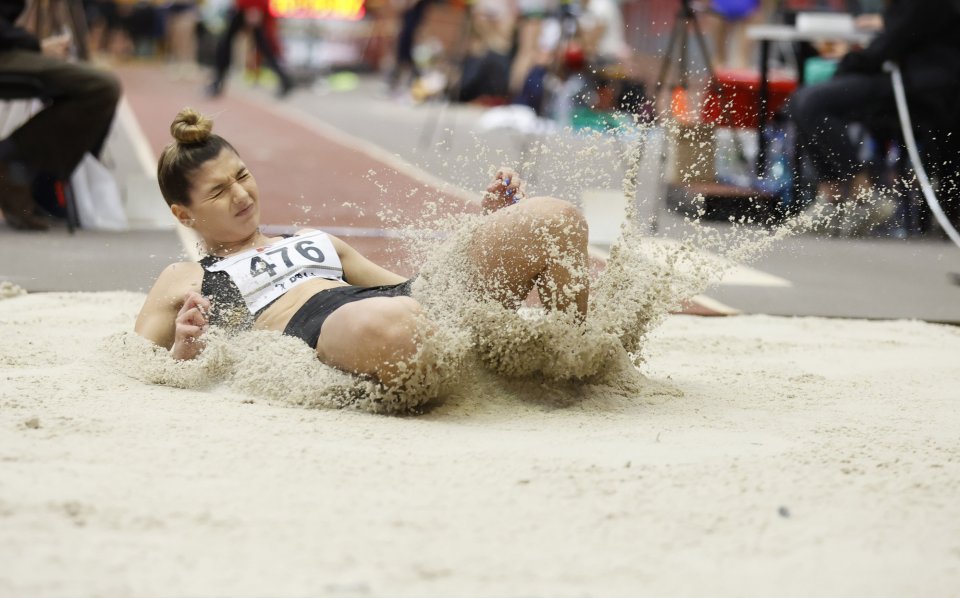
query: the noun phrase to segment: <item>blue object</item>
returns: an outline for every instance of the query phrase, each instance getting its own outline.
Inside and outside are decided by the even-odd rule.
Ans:
[[[760,7],[760,0],[711,0],[711,6],[712,10],[728,20],[738,20],[750,15]]]
[[[811,85],[826,81],[832,78],[837,69],[838,61],[833,59],[828,59],[820,57],[810,57],[804,64],[804,84]]]
[[[785,127],[769,126],[764,129],[764,133],[767,139],[765,169],[765,177],[756,181],[758,189],[777,195],[782,206],[788,206],[793,202],[792,141]]]
[[[515,191],[507,188],[506,194],[508,197],[512,197],[512,203],[517,203],[520,197],[515,195]],[[509,187],[511,181],[511,177],[506,177],[502,183],[505,187]]]

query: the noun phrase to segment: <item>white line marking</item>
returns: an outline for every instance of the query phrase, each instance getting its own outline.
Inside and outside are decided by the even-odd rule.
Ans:
[[[124,96],[120,103],[117,116],[121,125],[126,129],[132,143],[143,173],[149,180],[156,181],[156,168],[157,160],[135,114]],[[195,231],[177,222],[176,230],[185,254],[190,260],[195,261],[201,259],[199,250],[200,238]]]
[[[719,268],[723,268],[725,272],[724,277],[717,283],[723,285],[770,287],[788,288],[793,287],[793,283],[788,280],[742,264],[736,263],[719,255],[706,251],[698,250],[699,253],[716,262]],[[680,246],[679,242],[673,239],[658,237],[645,238],[645,242],[661,245],[670,249],[675,249]]]
[[[714,311],[723,315],[740,315],[742,312],[715,299],[702,294],[691,297],[690,301],[694,302],[707,309]],[[605,262],[609,259],[609,253],[602,249],[591,245],[587,247],[590,256]]]
[[[157,160],[141,127],[127,99],[123,97],[118,108],[117,116],[118,122],[128,133],[135,153],[142,170],[142,174],[156,181],[156,170]]]
[[[410,237],[423,238],[428,234],[435,238],[445,238],[449,235],[445,233],[416,229],[387,229],[368,227],[322,226],[318,227],[269,224],[260,226],[262,232],[267,235],[293,234],[304,229],[316,229],[335,236],[362,238],[388,238],[393,239]]]
[[[463,201],[480,204],[481,193],[466,190],[427,172],[415,165],[373,143],[343,131],[320,120],[311,114],[297,107],[264,99],[253,92],[242,93],[242,99],[254,104],[262,109],[299,126],[305,127],[320,135],[361,153],[374,160],[380,162],[398,172],[432,187],[440,191],[455,196]]]
[[[719,301],[703,294],[694,296],[691,300],[696,303],[705,308],[719,313],[723,315],[740,315],[742,312]]]

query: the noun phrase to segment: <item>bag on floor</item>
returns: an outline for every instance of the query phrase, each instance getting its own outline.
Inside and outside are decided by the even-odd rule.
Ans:
[[[70,180],[80,225],[83,228],[93,230],[108,230],[115,231],[128,229],[128,223],[119,188],[113,174],[88,152],[73,173]]]

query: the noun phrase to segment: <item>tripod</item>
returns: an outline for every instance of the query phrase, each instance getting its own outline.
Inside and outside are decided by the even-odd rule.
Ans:
[[[681,5],[678,11],[661,66],[657,81],[657,98],[666,84],[676,46],[679,52],[678,81],[674,89],[681,89],[685,93],[689,88],[689,56],[688,45],[690,29],[694,32],[696,42],[703,57],[711,80],[715,79],[715,73],[704,36],[691,0],[681,0]]]

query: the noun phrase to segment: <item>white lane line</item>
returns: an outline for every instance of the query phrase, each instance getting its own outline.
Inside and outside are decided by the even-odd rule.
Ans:
[[[156,166],[158,161],[151,148],[148,140],[136,116],[125,97],[120,102],[117,116],[119,125],[123,127],[128,134],[138,161],[142,170],[141,174],[156,185]],[[178,222],[175,227],[185,254],[190,260],[195,261],[200,260],[200,238],[194,230],[182,225]]]
[[[337,237],[372,238],[408,238],[412,236],[419,238],[429,235],[433,238],[447,238],[446,233],[416,229],[387,229],[367,227],[324,226],[319,227],[269,224],[261,226],[261,231],[267,235],[295,234],[296,232],[307,229],[314,230],[319,230]]]
[[[722,315],[738,315],[742,313],[741,311],[736,309],[706,295],[699,294],[695,296],[690,300],[707,309],[718,313]]]
[[[691,298],[690,301],[696,303],[700,306],[723,315],[738,315],[743,312],[705,295],[699,294]],[[605,250],[591,245],[587,247],[590,256],[605,262],[609,259],[609,253]]]
[[[138,120],[125,96],[121,100],[117,113],[118,122],[128,134],[143,175],[155,181],[157,160],[141,127]]]
[[[711,252],[698,250],[699,253],[716,262],[717,266],[725,271],[723,278],[719,281],[720,285],[789,288],[794,284],[788,280],[739,263],[734,262],[724,257]],[[677,249],[681,244],[673,239],[657,237],[650,237],[644,241],[671,249]]]

